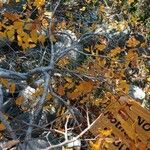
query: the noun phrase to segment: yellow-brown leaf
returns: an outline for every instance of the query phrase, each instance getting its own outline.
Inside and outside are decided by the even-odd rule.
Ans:
[[[0,77],[0,81],[2,85],[6,88],[9,88],[9,84],[7,79],[1,78]]]
[[[37,88],[35,92],[36,93],[34,93],[31,95],[37,97],[42,95],[44,91],[44,88],[41,86]]]
[[[46,39],[45,35],[39,35],[38,39],[39,43],[40,41],[43,46],[44,46],[44,43]]]
[[[12,24],[14,24],[14,29],[22,29],[24,24],[22,21],[16,21]]]
[[[37,31],[36,30],[32,30],[30,33],[32,41],[35,43],[37,43],[38,37]]]
[[[98,44],[97,43],[96,48],[98,51],[103,51],[106,47],[106,45],[104,44]]]
[[[11,83],[9,89],[11,94],[12,93],[13,94],[15,92],[16,88],[16,84],[15,83]]]
[[[81,94],[81,91],[75,91],[71,93],[68,92],[67,95],[68,98],[73,100],[74,99],[78,98]]]
[[[0,123],[0,131],[2,131],[6,129],[5,125],[2,123]]]
[[[65,90],[63,86],[61,84],[58,88],[57,93],[61,96],[63,96],[65,94]]]
[[[52,97],[51,93],[48,93],[47,98],[46,96],[46,100],[50,100]]]
[[[140,42],[133,37],[131,37],[127,42],[127,46],[130,47],[136,47]]]
[[[21,105],[22,105],[24,101],[24,97],[20,96],[15,100],[16,105],[20,106]]]

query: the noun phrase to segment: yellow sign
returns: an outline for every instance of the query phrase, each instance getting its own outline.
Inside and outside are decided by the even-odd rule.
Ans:
[[[112,129],[112,132],[111,137],[112,137],[114,141],[110,146],[110,150],[147,150],[150,146],[150,112],[141,107],[139,104],[130,98],[126,96],[121,96],[120,98],[112,99],[109,100],[109,103],[105,109],[102,115],[92,128],[91,131],[94,135],[100,134],[98,129],[103,130],[108,129]]]

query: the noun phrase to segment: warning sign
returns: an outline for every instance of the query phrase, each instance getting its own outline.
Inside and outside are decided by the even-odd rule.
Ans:
[[[150,112],[141,107],[140,104],[128,97],[124,95],[117,99],[113,98],[114,99],[110,99],[109,104],[105,109],[102,115],[92,128],[91,132],[95,135],[99,134],[99,130],[112,129],[112,133],[111,136],[114,140],[114,142],[110,145],[111,150],[146,150],[150,149]]]

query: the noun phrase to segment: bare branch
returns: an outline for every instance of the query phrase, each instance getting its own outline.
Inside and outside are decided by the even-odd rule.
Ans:
[[[68,116],[67,114],[66,118],[65,129],[65,140],[68,140],[68,124],[70,115]]]
[[[44,73],[45,75],[45,81],[43,94],[39,101],[38,100],[37,108],[30,119],[30,124],[33,124],[37,118],[41,111],[45,102],[47,94],[48,94],[48,90],[49,86],[50,77],[48,73]],[[27,139],[31,138],[31,134],[33,127],[31,126],[30,125],[27,131],[26,138]]]
[[[15,140],[17,139],[17,138],[10,125],[9,124],[9,123],[5,118],[2,112],[2,108],[3,98],[2,85],[0,85],[0,118],[1,122],[5,125],[6,129],[10,134],[10,135],[14,141]]]
[[[63,142],[59,144],[55,145],[51,145],[51,146],[46,148],[45,150],[49,150],[64,146],[65,145],[67,144],[75,141],[81,137],[88,131],[89,131],[92,126],[97,122],[102,115],[101,113],[99,116],[99,117],[86,128],[79,134],[77,136],[70,140],[66,140]]]
[[[2,77],[12,79],[25,80],[27,79],[27,73],[19,73],[12,71],[0,68],[0,77]]]

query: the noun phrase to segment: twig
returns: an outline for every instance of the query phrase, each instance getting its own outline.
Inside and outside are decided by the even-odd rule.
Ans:
[[[30,119],[30,124],[33,124],[37,118],[41,111],[45,102],[47,94],[48,94],[48,90],[49,86],[50,77],[48,73],[44,73],[45,75],[45,81],[43,94],[40,100],[39,100],[37,105],[38,107],[35,111],[31,118]],[[31,126],[30,125],[27,131],[26,138],[27,139],[31,138],[31,134],[33,127]]]
[[[50,90],[50,94],[51,92],[52,96],[58,99],[67,107],[69,107],[69,104],[62,98],[56,94],[53,90],[51,84],[49,88]]]
[[[65,140],[65,141],[61,143],[56,145],[52,145],[46,148],[45,150],[49,150],[53,149],[64,146],[65,145],[69,143],[73,142],[77,140],[87,132],[94,124],[98,121],[102,114],[100,114],[98,118],[86,128],[79,134],[77,136],[70,140]]]
[[[25,80],[27,79],[27,73],[20,73],[8,70],[0,68],[0,77],[2,77],[12,79]]]
[[[90,126],[89,115],[88,110],[86,111],[87,121],[87,125]]]
[[[0,83],[0,111],[1,111],[3,103],[3,96],[2,85]]]
[[[53,66],[54,65],[54,61],[55,55],[53,43],[52,34],[52,29],[51,31],[52,27],[52,21],[50,21],[50,23],[48,31],[49,38],[51,45],[51,53],[50,66]],[[54,15],[61,1],[62,0],[59,0],[55,8],[54,9],[52,16],[52,19]]]
[[[6,129],[10,134],[13,140],[16,140],[17,138],[10,125],[9,124],[9,123],[5,118],[2,112],[3,96],[2,85],[0,85],[0,118],[1,122],[5,125]]]
[[[67,114],[66,118],[65,129],[65,140],[68,140],[68,124],[70,115],[68,116]]]

